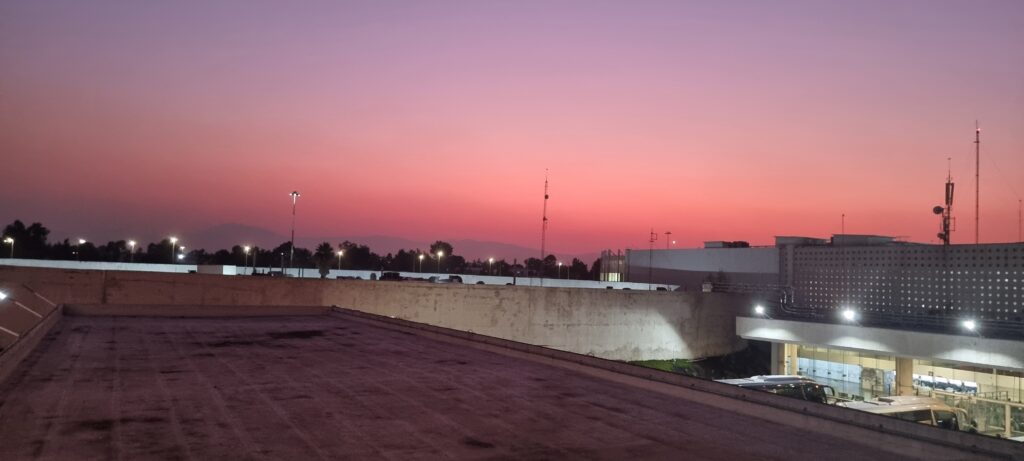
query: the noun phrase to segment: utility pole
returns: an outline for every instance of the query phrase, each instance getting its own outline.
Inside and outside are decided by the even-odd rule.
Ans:
[[[666,248],[667,250],[671,249],[670,246],[672,242],[670,236],[671,238],[672,233],[671,231],[667,231],[665,232],[666,238]]]
[[[980,193],[980,128],[976,119],[976,138],[975,142],[976,146],[976,196],[975,219],[975,244],[979,244],[979,215]]]
[[[542,219],[541,253],[540,264],[540,285],[543,286],[544,266],[545,256],[546,234],[548,223],[546,212],[547,203],[549,198],[548,189],[548,169],[545,170],[544,197]]]

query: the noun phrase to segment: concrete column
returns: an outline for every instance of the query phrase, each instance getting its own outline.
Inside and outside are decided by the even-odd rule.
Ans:
[[[787,374],[791,374],[794,375],[798,374],[798,353],[799,345],[790,343],[786,345],[786,353],[788,366],[788,370]]]
[[[913,395],[914,393],[912,378],[913,370],[913,358],[895,357],[896,385],[896,395]]]
[[[786,360],[785,349],[786,345],[783,343],[777,343],[773,342],[771,345],[771,374],[775,375],[780,374],[786,374]]]

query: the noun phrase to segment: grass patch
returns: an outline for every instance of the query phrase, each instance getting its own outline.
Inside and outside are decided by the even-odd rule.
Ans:
[[[634,361],[628,362],[631,364],[664,371],[692,376],[694,371],[694,365],[690,360],[682,359],[671,359],[669,360],[656,360]]]

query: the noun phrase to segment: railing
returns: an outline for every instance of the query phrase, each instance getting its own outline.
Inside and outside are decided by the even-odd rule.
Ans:
[[[931,396],[942,399],[951,406],[965,409],[974,426],[980,434],[1004,438],[1014,438],[1024,436],[1024,403],[1019,403],[983,397],[979,395],[974,395],[934,390],[930,390]]]

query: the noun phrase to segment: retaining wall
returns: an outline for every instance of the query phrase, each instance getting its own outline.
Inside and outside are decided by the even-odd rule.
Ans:
[[[55,302],[74,305],[229,306],[325,306],[332,305],[444,327],[615,360],[641,360],[717,356],[736,351],[744,344],[735,334],[735,318],[739,308],[749,303],[742,296],[714,293],[659,292],[536,287],[443,284],[349,280],[329,280],[138,272],[49,269],[0,266],[0,281],[26,283]],[[0,325],[4,324],[8,308],[0,310]]]

